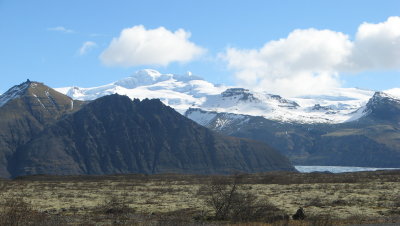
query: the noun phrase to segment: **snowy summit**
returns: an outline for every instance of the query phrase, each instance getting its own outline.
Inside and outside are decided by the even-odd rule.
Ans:
[[[138,71],[131,76],[103,86],[89,88],[71,87],[57,88],[56,90],[69,96],[74,99],[83,100],[93,100],[106,95],[117,93],[121,95],[126,95],[132,99],[134,98],[143,99],[147,98],[151,99],[155,98],[160,99],[163,103],[172,107],[182,114],[190,107],[199,106],[206,100],[206,96],[213,95],[223,92],[226,88],[225,86],[218,86],[206,81],[199,77],[194,75],[190,72],[184,75],[168,74],[162,74],[156,70],[148,69]]]

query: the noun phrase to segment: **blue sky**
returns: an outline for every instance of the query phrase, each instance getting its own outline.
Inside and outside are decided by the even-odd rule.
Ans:
[[[375,24],[387,22],[389,17],[399,17],[400,1],[371,1],[365,0],[337,1],[275,1],[259,0],[237,1],[231,0],[173,1],[169,0],[151,1],[114,1],[88,0],[82,1],[0,0],[0,93],[17,84],[29,79],[43,82],[52,87],[73,86],[90,87],[105,84],[125,77],[140,69],[153,68],[165,73],[176,73],[181,74],[190,71],[214,83],[234,84],[280,92],[292,88],[288,84],[296,83],[296,86],[322,84],[321,87],[358,87],[378,90],[400,87],[400,66],[395,59],[391,64],[378,63],[379,59],[369,63],[359,57],[355,60],[341,60],[355,58],[347,50],[353,45],[360,49],[367,48],[370,53],[390,59],[397,55],[393,51],[400,50],[400,40],[396,34],[390,39],[386,39],[385,33],[380,33],[381,42],[390,42],[387,52],[382,53],[375,42],[368,40],[355,41],[358,30],[363,23]],[[110,45],[113,38],[121,38],[121,31],[139,26],[143,25],[144,33],[164,27],[164,34],[173,34],[180,28],[187,36],[185,41],[196,48],[190,53],[183,52],[178,56],[171,56],[161,63],[156,62],[163,53],[154,52],[154,60],[149,59],[140,65],[136,61],[143,58],[140,54],[125,60],[137,60],[124,65],[116,63],[111,59],[118,56],[118,48]],[[295,55],[310,56],[309,49],[299,49],[295,46],[303,46],[300,40],[308,40],[308,34],[313,42],[332,39],[338,46],[322,43],[320,48],[325,51],[319,55],[313,50],[311,59],[317,59],[315,65],[309,66],[310,62],[286,60]],[[335,52],[331,62],[318,62],[331,50]],[[279,48],[267,43],[283,39]],[[113,53],[108,54],[106,59],[99,57],[108,50]],[[348,61],[355,65],[348,67],[341,61]],[[88,42],[88,48],[84,51],[80,50],[84,44]],[[289,70],[283,70],[279,65],[288,65]],[[253,63],[261,61],[262,66],[255,67]],[[397,22],[393,20],[392,27],[396,28]],[[291,63],[304,65],[292,67]],[[375,47],[367,46],[371,42]],[[152,57],[147,54],[144,58]],[[374,67],[365,66],[375,64]]]

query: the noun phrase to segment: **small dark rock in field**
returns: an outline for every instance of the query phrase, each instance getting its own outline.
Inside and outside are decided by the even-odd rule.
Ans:
[[[292,215],[293,220],[304,220],[306,216],[305,215],[304,211],[302,207],[300,207],[293,216]]]

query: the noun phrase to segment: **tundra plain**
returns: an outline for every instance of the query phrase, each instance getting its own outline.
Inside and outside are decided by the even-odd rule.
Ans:
[[[143,175],[138,174],[126,175],[92,176],[52,176],[42,175],[21,177],[10,180],[0,180],[0,189],[1,225],[60,225],[250,225],[343,225],[377,223],[391,223],[400,222],[400,171],[377,171],[375,172],[363,172],[334,174],[328,173],[311,173],[277,172],[228,176],[179,175],[175,174]],[[207,202],[211,184],[216,181],[230,185],[235,179],[238,190],[244,194],[249,194],[273,206],[268,210],[277,213],[256,219],[236,220],[229,219],[219,220],[215,218],[215,209]],[[293,220],[292,216],[299,208],[303,207],[306,217],[303,221]]]

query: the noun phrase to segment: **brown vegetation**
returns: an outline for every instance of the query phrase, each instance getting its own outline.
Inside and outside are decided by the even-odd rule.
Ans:
[[[100,223],[104,225],[268,225],[340,225],[379,222],[400,222],[400,171],[381,171],[377,172],[367,172],[338,174],[318,173],[306,174],[281,172],[233,176],[169,175],[121,175],[99,176],[46,176],[42,175],[18,178],[13,180],[0,180],[0,225],[95,225]],[[293,220],[292,216],[299,208],[303,207],[306,218],[302,220]]]

